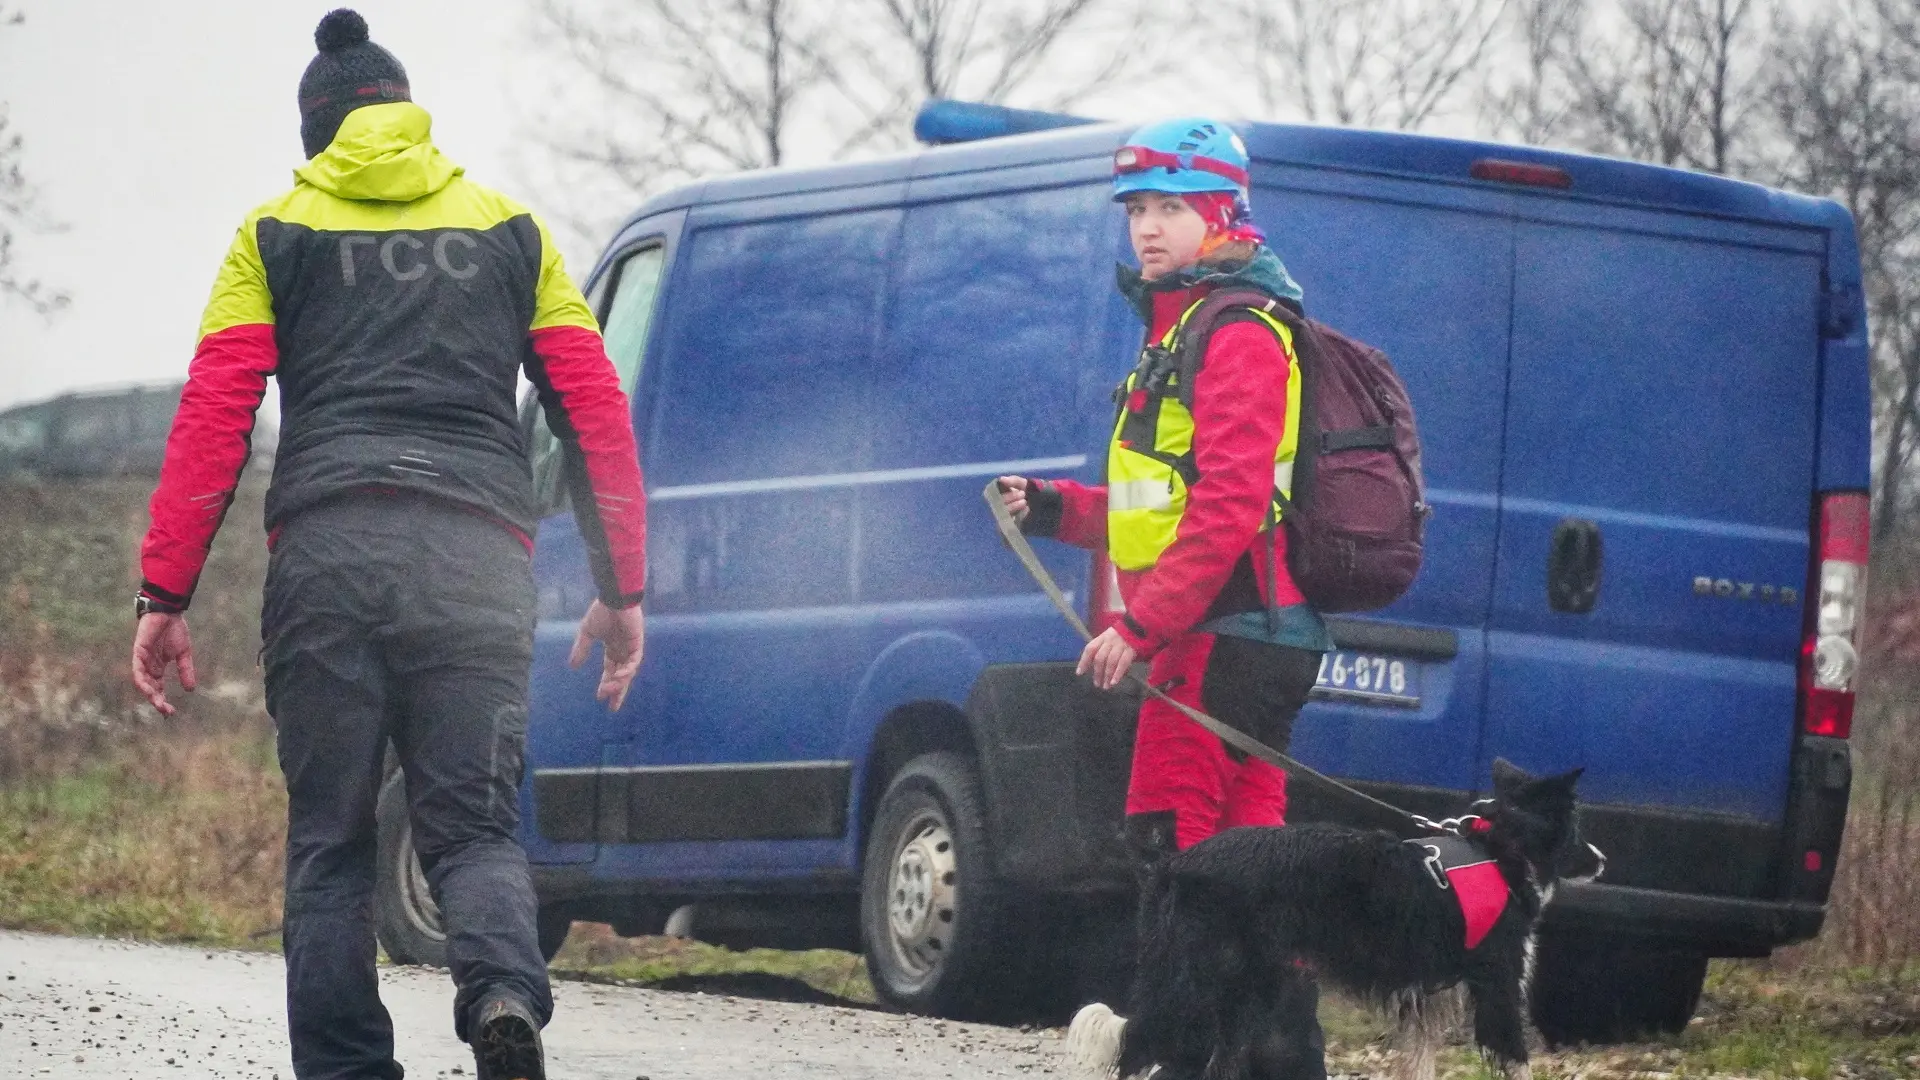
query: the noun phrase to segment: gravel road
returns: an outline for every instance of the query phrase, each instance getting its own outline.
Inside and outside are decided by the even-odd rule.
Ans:
[[[283,966],[275,955],[0,932],[0,1074],[7,1077],[114,1078],[194,1077],[292,1080],[283,1020]],[[806,1077],[876,1080],[1074,1075],[1063,1061],[1057,1035],[841,1008],[563,982],[556,982],[557,1016],[545,1033],[553,1080],[772,1080]],[[383,996],[396,1021],[400,1059],[413,1079],[472,1076],[472,1058],[451,1032],[451,985],[440,971],[388,967],[381,972]]]

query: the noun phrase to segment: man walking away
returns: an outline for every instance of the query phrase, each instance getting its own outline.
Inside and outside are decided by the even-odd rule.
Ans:
[[[271,558],[262,615],[264,679],[289,795],[284,937],[292,1059],[300,1080],[400,1079],[390,1018],[379,999],[371,899],[375,876],[375,801],[390,740],[405,772],[414,844],[447,930],[456,1034],[473,1046],[481,1080],[539,1080],[545,1075],[539,1033],[553,1011],[525,854],[516,843],[534,613],[529,548],[537,521],[526,448],[514,401],[523,369],[565,449],[569,496],[590,548],[599,597],[585,614],[573,654],[577,664],[598,640],[605,650],[598,696],[617,710],[641,661],[645,507],[628,403],[589,312],[540,221],[512,201],[467,179],[431,142],[429,114],[412,102],[405,71],[352,10],[327,14],[298,92],[305,163],[292,190],[247,217],[218,274],[151,506],[133,656],[133,681],[159,710],[171,714],[163,679],[172,666],[188,691],[196,680],[184,614],[245,462],[255,413],[270,375],[279,376],[283,432],[265,507]]]

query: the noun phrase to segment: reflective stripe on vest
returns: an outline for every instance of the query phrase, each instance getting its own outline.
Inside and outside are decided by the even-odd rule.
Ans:
[[[1193,462],[1193,418],[1179,399],[1177,374],[1170,377],[1161,392],[1138,396],[1134,393],[1145,372],[1138,367],[1126,380],[1109,450],[1107,487],[1109,553],[1113,564],[1121,570],[1138,571],[1152,567],[1175,538],[1187,503],[1187,481],[1180,473]],[[1264,312],[1251,311],[1277,335],[1288,363],[1284,434],[1275,452],[1274,487],[1280,495],[1290,496],[1299,425],[1301,382],[1291,332],[1285,324]],[[1160,348],[1178,354],[1179,334],[1201,302],[1195,301],[1160,341]],[[1280,509],[1276,502],[1271,516],[1262,522],[1263,530],[1279,519]],[[1130,416],[1135,423],[1130,446],[1127,429]],[[1151,444],[1146,446],[1149,421]]]

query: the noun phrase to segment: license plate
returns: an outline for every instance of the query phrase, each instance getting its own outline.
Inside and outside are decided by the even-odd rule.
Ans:
[[[1324,654],[1312,696],[1317,699],[1341,700],[1410,708],[1417,708],[1421,703],[1420,664],[1404,659],[1347,650],[1335,650]]]

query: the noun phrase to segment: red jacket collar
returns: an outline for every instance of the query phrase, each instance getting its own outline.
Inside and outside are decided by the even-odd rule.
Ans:
[[[1149,334],[1149,341],[1157,342],[1171,329],[1190,306],[1213,290],[1213,284],[1200,284],[1184,288],[1152,292],[1151,296],[1153,316]]]

